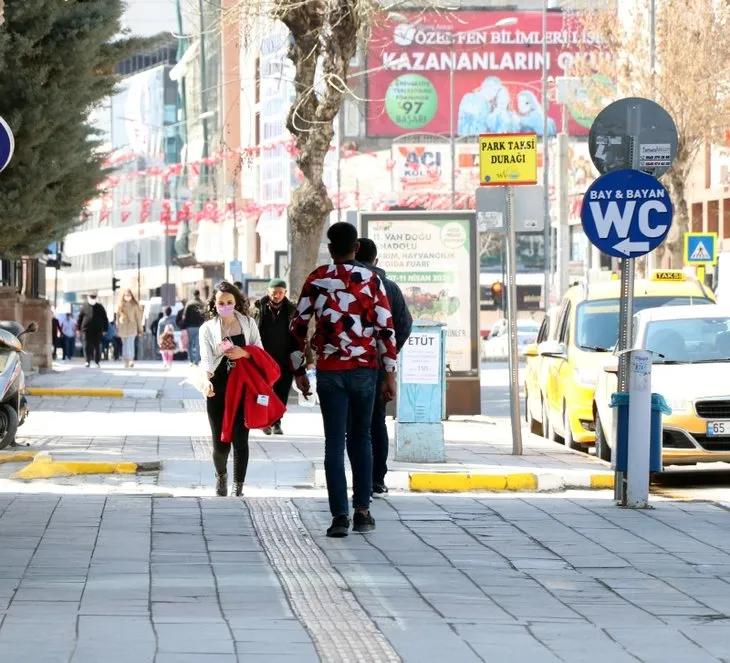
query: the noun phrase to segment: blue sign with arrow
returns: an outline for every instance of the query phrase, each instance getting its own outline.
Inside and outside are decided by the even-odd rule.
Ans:
[[[13,156],[14,148],[14,139],[12,131],[2,117],[0,117],[0,172],[2,172],[7,166]]]
[[[651,252],[664,242],[671,227],[673,209],[668,191],[656,178],[637,170],[623,169],[610,172],[600,177],[590,186],[583,199],[581,217],[583,229],[588,240],[603,253],[618,258],[636,258]]]

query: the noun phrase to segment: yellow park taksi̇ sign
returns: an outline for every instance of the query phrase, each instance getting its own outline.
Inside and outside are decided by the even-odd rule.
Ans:
[[[485,186],[508,185],[533,185],[537,183],[537,141],[536,134],[486,134],[480,135],[479,155],[480,167],[480,184]]]

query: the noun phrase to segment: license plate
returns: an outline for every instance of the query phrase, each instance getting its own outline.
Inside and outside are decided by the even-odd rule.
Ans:
[[[730,421],[711,421],[707,423],[707,435],[711,437],[716,436],[720,437],[723,436],[730,436]]]

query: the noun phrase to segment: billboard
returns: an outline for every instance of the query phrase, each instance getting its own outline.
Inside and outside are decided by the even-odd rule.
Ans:
[[[454,132],[460,136],[488,133],[543,133],[541,86],[543,65],[541,12],[519,11],[461,11],[448,13],[426,12],[400,12],[396,20],[381,22],[374,26],[368,51],[367,136],[397,136],[414,132],[426,132],[450,135],[450,68],[454,70],[453,116]],[[574,17],[550,11],[548,18],[546,67],[550,76],[564,76],[579,53],[598,50],[597,39],[579,26]],[[573,135],[587,135],[592,119],[580,106],[570,107],[569,132]],[[548,111],[549,134],[553,136],[560,125],[562,107],[551,100]]]
[[[164,103],[165,82],[169,75],[169,67],[165,65],[137,73],[123,79],[112,99],[111,118],[112,149],[127,148],[138,154],[163,156],[166,131],[162,128],[165,122]]]
[[[474,212],[383,212],[379,213],[362,213],[361,218],[363,235],[372,239],[378,247],[378,264],[386,270],[388,277],[400,286],[407,305],[414,319],[441,322],[446,325],[446,362],[450,373],[459,376],[472,375],[479,370],[478,339],[478,288],[476,280],[476,242]]]

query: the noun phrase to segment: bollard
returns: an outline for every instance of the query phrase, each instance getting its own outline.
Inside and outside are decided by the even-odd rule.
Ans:
[[[417,319],[413,324],[412,333],[399,355],[398,362],[395,437],[395,460],[420,463],[441,462],[445,460],[443,425],[445,402],[445,326],[441,323]]]
[[[627,480],[626,506],[633,508],[648,508],[650,468],[651,408],[651,369],[652,355],[649,351],[638,349],[629,352],[629,403]]]

